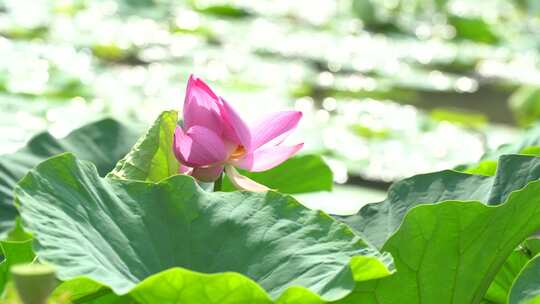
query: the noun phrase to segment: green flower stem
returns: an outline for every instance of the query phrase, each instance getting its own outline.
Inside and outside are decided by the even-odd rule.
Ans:
[[[216,192],[221,191],[222,189],[223,177],[223,173],[221,173],[217,180],[214,182],[214,186],[213,191]]]

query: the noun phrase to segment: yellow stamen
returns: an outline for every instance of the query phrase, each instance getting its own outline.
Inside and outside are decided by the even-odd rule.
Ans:
[[[235,150],[231,153],[230,158],[231,159],[238,159],[245,155],[246,151],[243,145],[238,145]]]

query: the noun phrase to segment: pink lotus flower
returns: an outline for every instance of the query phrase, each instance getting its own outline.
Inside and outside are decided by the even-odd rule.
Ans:
[[[288,134],[295,128],[302,116],[302,112],[294,111],[287,111],[274,113],[265,119],[255,127],[249,127],[238,114],[223,98],[216,95],[207,84],[192,75],[188,82],[183,111],[183,127],[177,127],[174,136],[174,152],[181,165],[180,172],[188,174],[204,182],[212,182],[218,179],[224,170],[232,183],[240,190],[265,191],[269,188],[239,174],[235,167],[254,172],[264,171],[272,168],[282,163],[302,148],[303,143],[292,146],[284,146],[280,145]]]

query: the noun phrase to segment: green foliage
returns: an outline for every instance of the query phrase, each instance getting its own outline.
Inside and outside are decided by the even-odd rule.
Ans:
[[[138,181],[106,178],[100,178],[95,167],[90,163],[76,160],[72,154],[62,154],[43,162],[22,179],[16,190],[17,201],[25,224],[35,237],[35,250],[40,259],[57,265],[59,279],[68,280],[83,276],[105,285],[117,294],[126,295],[140,303],[153,303],[159,297],[181,298],[193,304],[207,296],[199,291],[206,286],[223,286],[206,290],[215,300],[225,297],[248,302],[254,299],[276,299],[284,303],[304,303],[303,298],[314,299],[337,300],[349,294],[355,285],[355,280],[368,280],[389,275],[390,259],[364,242],[343,224],[320,212],[307,209],[290,197],[275,193],[222,192],[210,193],[201,189],[191,177],[180,175],[174,176],[156,184]],[[102,295],[102,289],[85,281],[84,285]],[[92,299],[92,294],[74,291]]]
[[[477,175],[450,170],[414,176],[393,185],[385,202],[365,205],[355,216],[337,217],[370,243],[365,242],[347,228],[321,212],[307,210],[292,198],[277,193],[207,192],[201,189],[191,177],[173,174],[168,168],[171,158],[171,133],[176,124],[176,112],[165,112],[120,163],[108,178],[100,178],[96,167],[69,154],[58,155],[40,164],[18,184],[16,196],[25,225],[35,236],[35,250],[41,260],[55,264],[64,283],[56,290],[55,297],[67,295],[78,303],[154,303],[158,302],[195,303],[323,303],[330,300],[339,303],[429,303],[453,301],[457,303],[504,303],[521,268],[528,262],[532,249],[518,246],[540,227],[540,158],[526,155],[504,155],[498,161],[496,174]],[[285,178],[303,180],[316,173],[323,161],[315,156],[303,156],[289,160],[267,177],[266,183],[280,183],[291,192],[312,189],[303,184],[287,186]],[[295,177],[296,167],[310,168],[310,175]],[[393,255],[395,268],[388,258],[369,243]],[[9,235],[28,235],[14,232]]]
[[[199,188],[192,178],[180,175],[167,178],[158,183],[99,177],[95,168],[67,153],[43,162],[20,182],[16,192],[23,219],[36,238],[36,251],[40,259],[57,265],[60,278],[65,281],[55,292],[55,296],[66,294],[79,303],[143,303],[168,302],[249,303],[322,303],[331,299],[341,303],[433,303],[453,299],[459,303],[504,303],[514,279],[529,259],[527,252],[515,248],[540,227],[540,172],[540,158],[522,155],[501,156],[495,176],[487,176],[445,171],[415,176],[395,184],[389,192],[389,198],[381,203],[367,205],[355,216],[339,218],[394,257],[396,273],[391,274],[387,257],[365,243],[346,228],[322,213],[306,209],[291,198],[273,192],[265,193],[228,192],[208,193]],[[149,130],[159,130],[156,125]]]
[[[5,258],[0,265],[0,289],[4,290],[10,281],[9,270],[12,265],[37,261],[55,264],[61,283],[53,295],[54,299],[68,299],[77,303],[328,303],[507,303],[535,303],[538,287],[536,259],[530,260],[540,249],[536,233],[540,228],[540,161],[537,145],[520,147],[536,140],[532,135],[520,143],[502,149],[518,149],[522,154],[502,155],[497,162],[487,159],[464,172],[447,170],[410,177],[394,184],[383,202],[364,205],[356,215],[332,218],[321,212],[307,209],[291,197],[272,191],[265,193],[235,192],[228,180],[224,181],[224,192],[207,192],[200,188],[192,177],[177,174],[179,165],[172,152],[173,135],[179,115],[174,110],[162,114],[107,177],[101,178],[112,166],[107,156],[112,150],[117,156],[126,144],[99,140],[111,127],[77,130],[61,141],[46,135],[45,140],[31,150],[36,163],[63,150],[73,150],[82,158],[94,160],[98,165],[79,160],[72,154],[57,155],[42,162],[19,182],[15,191],[16,201],[25,225],[35,239],[18,223],[0,244]],[[333,175],[320,156],[306,155],[293,158],[267,172],[244,174],[281,192],[298,193],[331,190]],[[94,144],[103,150],[103,158],[94,152]],[[0,164],[15,165],[13,161]]]

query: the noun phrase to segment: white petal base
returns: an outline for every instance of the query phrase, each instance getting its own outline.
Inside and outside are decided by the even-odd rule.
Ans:
[[[245,190],[255,192],[264,192],[270,190],[270,188],[256,182],[247,177],[242,175],[231,165],[225,165],[225,171],[231,182],[237,189],[241,190]]]

